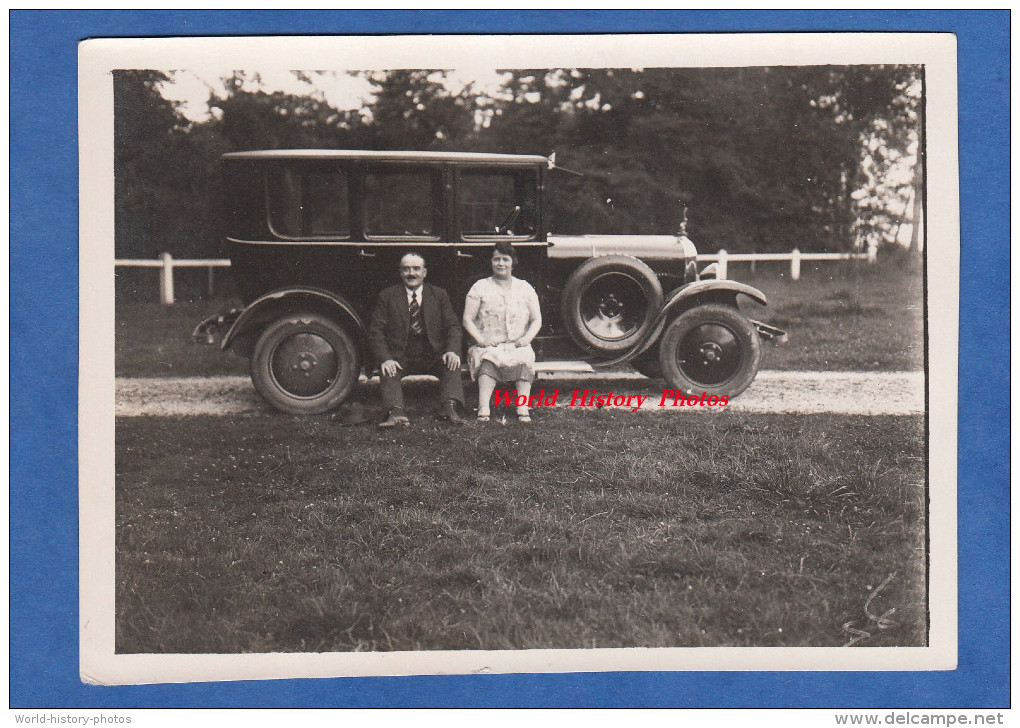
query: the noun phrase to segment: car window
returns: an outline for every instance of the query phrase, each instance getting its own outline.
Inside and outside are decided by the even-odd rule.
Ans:
[[[441,175],[439,170],[428,169],[384,168],[367,169],[365,179],[365,234],[372,237],[387,237],[438,238],[442,225],[441,202]]]
[[[348,193],[348,174],[341,170],[288,169],[273,170],[268,177],[268,193],[270,216],[270,227],[277,236],[291,238],[344,237],[350,236],[350,227]]]
[[[530,237],[535,234],[536,216],[537,181],[536,174],[530,170],[462,170],[458,184],[458,217],[460,221],[461,232],[464,237],[488,237],[501,235],[519,237]],[[502,229],[509,222],[508,230]]]

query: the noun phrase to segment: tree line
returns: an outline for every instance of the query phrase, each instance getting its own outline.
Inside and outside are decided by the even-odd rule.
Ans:
[[[922,179],[890,184],[890,171],[915,154],[920,129],[920,68],[911,66],[811,66],[803,67],[613,69],[517,69],[506,71],[498,94],[469,86],[453,90],[442,70],[364,72],[375,91],[363,109],[339,110],[321,99],[259,89],[256,80],[239,71],[223,81],[223,90],[210,93],[208,120],[191,122],[159,92],[170,77],[158,71],[126,70],[114,72],[116,256],[152,258],[165,250],[178,257],[215,257],[222,253],[219,156],[227,151],[284,148],[403,149],[556,154],[557,164],[569,171],[552,171],[546,198],[548,231],[559,233],[668,233],[677,231],[684,207],[689,208],[689,233],[701,250],[760,251],[780,250],[847,251],[868,242],[888,242],[909,215],[910,186]]]

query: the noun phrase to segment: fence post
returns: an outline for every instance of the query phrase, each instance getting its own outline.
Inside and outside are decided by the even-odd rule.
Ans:
[[[790,271],[792,280],[799,280],[801,269],[801,253],[798,248],[794,248],[791,253],[791,267]]]
[[[869,243],[867,251],[867,261],[870,265],[877,261],[877,245],[873,243]]]
[[[717,277],[721,280],[726,280],[728,275],[727,266],[727,261],[728,255],[726,249],[719,249],[717,256]]]
[[[160,283],[161,303],[164,305],[174,305],[173,263],[172,256],[165,252],[160,255],[160,260],[162,264],[160,271]]]
[[[207,289],[209,298],[213,298],[215,294],[214,292],[215,290],[214,275],[215,267],[210,265],[207,269],[208,273],[208,285]]]

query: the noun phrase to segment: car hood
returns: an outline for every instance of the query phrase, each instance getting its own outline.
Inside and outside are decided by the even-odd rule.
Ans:
[[[587,258],[606,255],[628,255],[644,260],[682,260],[696,254],[695,246],[686,236],[670,235],[558,235],[550,234],[547,239],[549,244],[548,257],[552,259],[575,258]]]

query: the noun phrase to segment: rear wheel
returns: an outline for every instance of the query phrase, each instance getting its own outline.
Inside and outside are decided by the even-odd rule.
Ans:
[[[576,344],[589,351],[611,355],[625,351],[637,344],[652,325],[662,304],[662,288],[655,274],[644,262],[628,256],[612,255],[593,258],[581,265],[569,278],[563,294],[563,318],[569,334]]]
[[[663,378],[673,389],[682,391],[686,394],[707,392],[708,394],[736,396],[749,386],[758,372],[761,356],[761,344],[753,324],[735,308],[720,304],[704,304],[688,310],[675,319],[666,327],[660,343],[659,360]]]
[[[269,325],[257,339],[251,361],[251,375],[256,391],[275,408],[291,414],[317,414],[329,411],[340,405],[349,394],[358,377],[360,366],[357,349],[350,335],[334,321],[321,315],[312,313],[296,313],[284,317]]]

